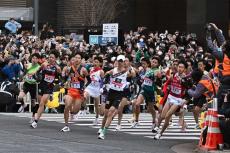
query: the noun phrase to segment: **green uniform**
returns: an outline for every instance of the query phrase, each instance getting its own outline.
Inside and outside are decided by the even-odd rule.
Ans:
[[[141,93],[139,94],[142,94],[144,97],[146,102],[155,102],[155,93],[154,95],[155,89],[155,82],[154,84],[155,78],[155,74],[157,70],[158,72],[158,68],[153,68],[155,69],[151,69],[146,72],[143,79],[144,79],[143,81]]]
[[[34,78],[33,75],[40,69],[40,65],[38,64],[32,65],[31,62],[28,66],[26,76],[25,74],[24,81],[30,84],[35,84],[37,82]]]

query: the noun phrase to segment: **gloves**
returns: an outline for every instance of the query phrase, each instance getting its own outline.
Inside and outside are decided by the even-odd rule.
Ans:
[[[185,104],[184,103],[183,109],[187,111],[188,110],[188,106]]]

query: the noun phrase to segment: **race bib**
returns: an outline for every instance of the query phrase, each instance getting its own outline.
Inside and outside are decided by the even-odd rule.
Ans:
[[[55,77],[56,76],[51,75],[47,75],[46,73],[44,80],[45,81],[51,83],[54,81]]]
[[[122,79],[116,78],[112,81],[111,88],[119,91],[123,89]]]
[[[92,81],[90,85],[94,87],[96,87],[100,86],[99,82],[97,81]]]
[[[34,81],[33,75],[28,74],[27,76],[26,74],[26,79],[29,81]]]
[[[152,86],[153,85],[153,81],[147,78],[144,78],[144,80],[143,84],[147,86]]]
[[[71,85],[71,87],[76,89],[80,89],[80,82],[72,82]]]
[[[181,88],[179,88],[174,86],[171,88],[171,92],[178,95],[181,94]]]

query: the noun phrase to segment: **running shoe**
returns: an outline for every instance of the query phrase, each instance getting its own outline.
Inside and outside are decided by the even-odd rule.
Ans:
[[[37,128],[37,124],[34,120],[31,124],[32,129],[33,128]]]
[[[158,133],[154,136],[154,140],[159,140],[160,139],[162,135],[159,133]]]
[[[100,128],[97,133],[99,136],[102,131],[102,129]]]
[[[116,131],[120,131],[121,129],[121,125],[117,125],[115,129]]]
[[[130,128],[137,128],[137,127],[139,124],[139,122],[134,121],[131,126]]]
[[[98,139],[100,139],[104,140],[105,139],[105,135],[103,131],[102,131],[98,137]]]
[[[27,107],[27,104],[24,104],[23,106],[22,104],[18,110],[18,113],[23,113],[25,108]]]
[[[69,132],[70,130],[71,129],[67,126],[66,126],[60,130],[62,131],[60,132]]]
[[[96,118],[95,119],[93,122],[93,126],[95,126],[99,124],[99,120],[100,119]]]
[[[194,128],[195,129],[201,129],[199,124],[196,124]]]
[[[134,121],[134,119],[132,118],[128,120],[128,123],[133,123]]]
[[[160,128],[156,126],[153,130],[152,128],[152,132],[155,133],[159,133],[160,132]]]

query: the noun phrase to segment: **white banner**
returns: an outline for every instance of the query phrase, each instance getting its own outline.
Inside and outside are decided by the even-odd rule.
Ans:
[[[118,37],[118,23],[109,23],[107,24],[103,24],[103,37]]]

